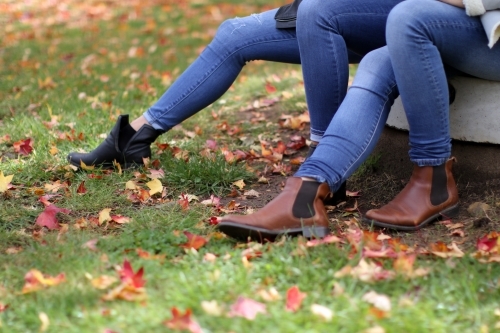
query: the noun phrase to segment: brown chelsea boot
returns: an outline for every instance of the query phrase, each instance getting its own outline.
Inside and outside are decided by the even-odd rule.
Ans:
[[[245,241],[250,239],[261,242],[272,241],[277,237],[284,234],[292,236],[302,235],[308,238],[316,237],[321,238],[330,233],[326,212],[323,201],[330,193],[329,186],[325,183],[304,180],[299,177],[290,177],[287,181],[284,189],[278,196],[257,212],[249,215],[230,215],[223,217],[217,227],[222,232],[233,238]]]
[[[378,209],[373,209],[368,211],[362,221],[367,224],[385,228],[408,231],[414,231],[419,229],[435,220],[441,216],[446,217],[452,217],[458,215],[458,194],[455,181],[452,174],[452,164],[457,160],[453,157],[443,164],[438,166],[427,166],[423,167],[415,166],[410,180],[403,190],[391,201],[384,206]]]

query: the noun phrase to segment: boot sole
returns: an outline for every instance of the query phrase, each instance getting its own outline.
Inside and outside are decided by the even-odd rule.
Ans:
[[[314,226],[297,228],[278,230],[280,231],[275,231],[262,228],[248,226],[236,223],[228,222],[222,222],[217,225],[217,227],[220,231],[233,238],[243,241],[248,241],[248,239],[262,243],[266,241],[272,242],[278,237],[283,235],[295,237],[301,235],[307,238],[323,238],[330,234],[330,229],[327,227],[320,227]]]
[[[382,228],[405,231],[416,231],[429,224],[434,221],[443,217],[456,217],[459,212],[459,205],[457,204],[448,208],[432,216],[424,221],[418,225],[413,227],[409,226],[402,226],[368,219],[364,217],[362,218],[362,222],[371,226],[376,226]]]
[[[123,165],[120,164],[122,168],[122,170],[133,169],[138,168],[144,166],[143,164],[131,163],[126,163]],[[93,166],[97,169],[107,169],[105,170],[113,169],[115,168],[113,163],[109,164],[110,163],[102,163],[104,164],[95,165]],[[73,162],[72,160],[69,160],[69,163],[79,169],[76,171],[80,171],[84,170],[81,167],[80,163]],[[89,167],[93,165],[88,165]]]

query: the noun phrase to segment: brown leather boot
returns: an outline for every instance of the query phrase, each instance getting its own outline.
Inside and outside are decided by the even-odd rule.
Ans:
[[[439,166],[431,166],[421,167],[415,166],[410,180],[403,190],[390,202],[386,205],[378,209],[369,210],[366,214],[362,221],[367,224],[392,229],[408,231],[415,231],[435,220],[441,216],[446,217],[452,217],[458,215],[458,194],[455,182],[452,173],[452,164],[457,160],[452,157],[446,163]]]
[[[249,238],[258,242],[273,241],[277,236],[285,234],[292,236],[303,235],[308,238],[316,237],[321,238],[329,234],[328,220],[324,206],[323,201],[330,193],[329,186],[325,183],[303,180],[298,177],[290,177],[287,181],[284,190],[274,199],[256,213],[248,215],[230,215],[223,217],[217,226],[220,231],[234,238],[245,241]]]

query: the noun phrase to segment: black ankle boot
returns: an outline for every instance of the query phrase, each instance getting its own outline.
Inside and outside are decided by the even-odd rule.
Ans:
[[[126,131],[120,133],[121,130],[129,126],[129,119],[128,115],[120,115],[114,127],[106,139],[95,149],[89,153],[79,153],[73,152],[68,155],[67,159],[73,165],[80,168],[82,162],[89,166],[93,165],[97,167],[108,168],[113,168],[113,161],[119,162],[122,168],[127,168],[143,164],[143,158],[147,158],[151,157],[151,151],[150,146],[161,133],[149,125],[144,125],[123,144],[124,138],[120,138]],[[124,149],[119,149],[121,145]]]
[[[339,203],[347,200],[346,191],[346,182],[343,182],[340,187],[333,195],[334,196],[327,196],[324,200],[324,205],[329,206],[335,206],[339,204]],[[317,144],[310,144],[308,154],[306,155],[306,159],[312,156],[314,152],[317,147]]]

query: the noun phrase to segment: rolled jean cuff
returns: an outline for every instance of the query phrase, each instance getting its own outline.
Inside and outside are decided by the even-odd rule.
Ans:
[[[311,134],[310,137],[311,141],[313,141],[320,142],[322,137],[323,137],[323,133],[319,134],[317,133],[319,132],[313,133],[311,130]]]
[[[445,164],[448,159],[449,158],[440,158],[436,159],[411,159],[411,162],[415,163],[416,165],[420,167],[429,166],[438,166],[444,164]]]
[[[165,132],[165,129],[162,128],[161,125],[154,121],[154,117],[153,117],[149,114],[149,110],[147,110],[147,111],[143,113],[143,115],[147,121],[154,129],[163,133]]]
[[[327,183],[329,187],[331,192],[334,193],[339,188],[341,184],[340,182],[334,183],[329,181],[325,178],[321,176],[316,175],[312,175],[305,173],[304,173],[299,170],[299,171],[292,176],[297,177],[304,177],[311,178],[315,180],[320,183]]]

